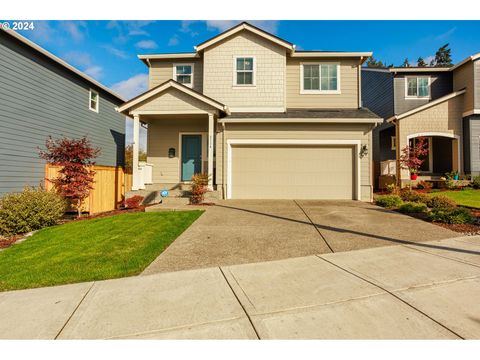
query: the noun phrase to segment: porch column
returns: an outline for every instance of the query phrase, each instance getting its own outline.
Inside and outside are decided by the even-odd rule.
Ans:
[[[133,124],[133,150],[132,173],[132,190],[139,190],[139,167],[138,161],[139,163],[139,139],[140,119],[140,115],[134,115]]]
[[[209,190],[213,190],[213,159],[214,147],[213,149],[214,143],[214,115],[210,113],[208,115],[208,149],[207,153],[208,161],[208,186]]]

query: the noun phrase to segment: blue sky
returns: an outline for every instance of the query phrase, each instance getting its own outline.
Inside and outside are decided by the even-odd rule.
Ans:
[[[139,54],[165,52],[193,51],[193,46],[236,24],[236,21],[45,21],[37,21],[35,30],[21,32],[22,34],[126,97],[133,97],[146,88],[147,68],[135,55]],[[310,50],[330,50],[373,51],[375,57],[389,64],[400,65],[407,56],[413,63],[420,55],[426,59],[434,55],[436,50],[445,43],[450,43],[454,62],[457,62],[474,53],[480,52],[480,21],[251,21],[256,25],[296,44],[299,49]]]
[[[126,98],[132,98],[147,89],[147,67],[137,58],[138,54],[193,51],[193,46],[237,24],[240,21],[163,21],[35,21],[35,30],[20,32],[25,36],[114,90]],[[428,61],[440,46],[449,43],[452,50],[453,61],[457,62],[475,53],[480,52],[480,21],[336,21],[255,21],[250,22],[297,45],[297,49],[310,50],[372,51],[375,57],[387,64],[400,65],[407,56],[413,64],[420,55]],[[127,121],[127,142],[131,137],[131,124]],[[142,131],[142,145],[145,141],[145,133]]]

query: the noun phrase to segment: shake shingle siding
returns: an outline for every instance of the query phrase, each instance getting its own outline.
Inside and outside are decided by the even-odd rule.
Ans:
[[[387,119],[393,115],[393,75],[388,70],[378,69],[364,69],[362,71],[362,103],[363,107],[367,108],[382,118]]]
[[[110,166],[123,165],[123,156],[125,125],[125,117],[114,110],[122,102],[103,90],[96,89],[92,84],[59,65],[54,63],[48,58],[5,34],[0,32],[0,194],[20,190],[26,185],[37,185],[44,180],[44,161],[38,158],[38,147],[43,147],[47,136],[59,137],[64,136],[77,138],[86,135],[94,145],[101,148],[101,153],[97,160],[97,164]],[[90,87],[99,92],[100,98],[98,114],[88,109]]]

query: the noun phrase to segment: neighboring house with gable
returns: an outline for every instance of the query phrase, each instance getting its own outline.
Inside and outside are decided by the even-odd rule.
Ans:
[[[149,90],[119,106],[118,111],[134,118],[134,149],[138,150],[140,123],[148,123],[147,160],[152,166],[151,185],[147,185],[148,190],[174,189],[190,181],[193,173],[206,172],[209,176],[209,186],[220,198],[233,199],[356,199],[371,202],[373,191],[372,160],[372,128],[384,120],[361,106],[361,66],[372,52],[297,51],[294,44],[244,22],[196,46],[194,53],[152,54],[138,56],[149,68]],[[133,189],[144,187],[138,168],[138,157],[134,156]]]
[[[437,180],[448,172],[457,171],[463,176],[480,175],[480,54],[476,54],[451,67],[404,67],[384,69],[363,69],[363,89],[369,88],[363,92],[363,104],[387,120],[374,130],[374,160],[377,171],[376,175],[384,176],[389,173],[394,174],[399,182],[406,183],[409,179],[408,170],[400,169],[398,160],[404,147],[409,144],[413,145],[417,138],[422,136],[427,138],[429,153],[420,169],[419,180]],[[377,96],[385,89],[383,96]]]
[[[38,148],[43,148],[48,136],[78,138],[86,135],[94,146],[102,148],[97,161],[97,165],[112,166],[124,166],[125,117],[114,109],[125,100],[119,95],[26,38],[11,30],[0,30],[0,196],[5,193],[21,191],[26,185],[36,186],[45,182],[45,161],[39,158]]]

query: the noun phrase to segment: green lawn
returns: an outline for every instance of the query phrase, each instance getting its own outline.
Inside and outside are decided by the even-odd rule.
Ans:
[[[444,191],[434,193],[434,195],[443,195],[447,196],[457,202],[458,205],[467,206],[476,208],[480,208],[480,190],[470,189],[464,189],[466,190],[452,191],[448,191],[442,192]]]
[[[40,230],[24,242],[0,252],[0,291],[29,288],[122,277],[139,274],[145,268],[170,244],[201,215],[203,211],[186,211],[188,212],[130,213],[102,218],[73,222]]]

